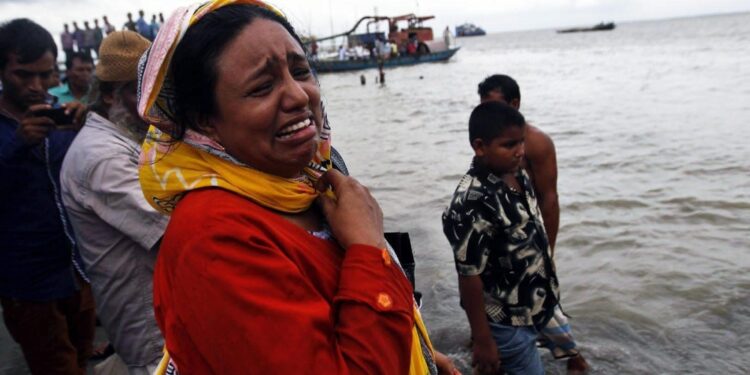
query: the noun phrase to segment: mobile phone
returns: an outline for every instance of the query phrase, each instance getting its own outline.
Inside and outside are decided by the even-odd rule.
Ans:
[[[53,120],[57,127],[58,128],[71,128],[73,124],[74,120],[74,113],[65,114],[66,108],[60,107],[58,108],[46,109],[33,112],[36,117],[47,117]]]

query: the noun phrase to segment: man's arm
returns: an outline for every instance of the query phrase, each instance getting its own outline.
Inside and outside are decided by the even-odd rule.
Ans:
[[[530,170],[534,189],[537,195],[540,209],[542,214],[546,230],[553,257],[555,247],[557,234],[559,227],[559,205],[557,189],[557,170],[556,153],[554,144],[550,137],[538,129],[531,127],[529,130],[527,139],[526,156],[531,166]]]
[[[483,292],[483,285],[480,276],[467,276],[459,275],[459,289],[461,300],[471,327],[472,336],[473,358],[472,365],[476,367],[480,374],[495,374],[499,368],[500,358],[497,347],[490,330],[485,311]]]
[[[123,155],[119,155],[98,161],[87,175],[86,181],[89,185],[84,188],[89,191],[84,195],[85,199],[84,204],[104,221],[146,249],[156,249],[155,244],[159,242],[165,230],[169,219],[152,208],[148,203],[143,195],[138,178],[137,166]]]

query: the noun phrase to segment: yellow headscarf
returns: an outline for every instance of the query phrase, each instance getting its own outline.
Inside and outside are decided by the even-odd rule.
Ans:
[[[216,0],[199,6],[185,7],[176,10],[159,32],[156,39],[139,64],[139,98],[138,109],[141,116],[154,125],[149,129],[142,151],[139,175],[142,189],[147,201],[156,209],[166,214],[170,214],[178,200],[188,191],[208,187],[219,187],[247,197],[264,206],[282,212],[295,213],[307,210],[318,195],[313,183],[330,167],[330,129],[326,119],[321,125],[321,133],[316,154],[306,168],[301,178],[291,179],[271,175],[257,170],[238,161],[224,152],[222,147],[199,133],[187,129],[183,140],[176,142],[166,133],[174,127],[174,93],[170,65],[173,54],[187,29],[208,13],[230,4],[250,4],[270,10],[283,18],[280,11],[260,1],[250,0]]]

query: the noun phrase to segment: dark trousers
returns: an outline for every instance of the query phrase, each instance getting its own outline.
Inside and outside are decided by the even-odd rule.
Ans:
[[[37,375],[84,375],[86,371],[86,362],[92,353],[95,330],[95,314],[94,303],[89,284],[81,281],[82,289],[70,297],[58,300],[45,302],[37,302],[0,298],[2,305],[5,325],[13,338],[21,347],[23,354],[32,374]]]
[[[71,47],[71,49],[64,49],[65,57],[65,61],[67,65],[70,62],[72,54],[74,53],[74,51]]]

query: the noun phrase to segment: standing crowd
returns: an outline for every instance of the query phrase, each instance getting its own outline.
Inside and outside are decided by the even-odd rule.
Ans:
[[[87,39],[75,23],[61,37],[66,56],[67,84],[53,89],[58,47],[48,31],[26,18],[0,24],[0,250],[0,300],[6,327],[21,349],[32,374],[85,374],[92,351],[96,316],[117,353],[95,367],[97,373],[128,374],[371,374],[460,375],[450,359],[433,347],[411,285],[383,231],[383,213],[368,189],[349,176],[342,158],[335,152],[317,78],[311,69],[302,40],[279,10],[259,0],[215,0],[177,9],[167,21],[128,18],[123,31],[115,31],[104,16],[104,37]],[[542,342],[556,358],[566,358],[571,375],[589,369],[577,348],[562,308],[553,254],[559,219],[556,185],[557,167],[552,139],[521,116],[519,86],[507,75],[492,75],[479,84],[480,102],[468,121],[469,143],[476,156],[443,215],[443,229],[454,254],[461,298],[471,329],[473,363],[476,374],[544,374],[536,343]],[[90,50],[98,53],[95,65]]]
[[[101,27],[97,18],[93,19],[93,27],[91,27],[88,20],[83,22],[83,29],[81,29],[76,21],[72,22],[72,31],[67,23],[63,24],[64,29],[60,36],[61,47],[65,54],[65,60],[66,64],[73,58],[75,53],[92,57],[93,52],[99,58],[99,50],[104,37],[116,31],[116,28],[109,21],[108,16],[103,15]],[[127,13],[127,20],[120,29],[133,31],[138,33],[142,36],[150,41],[154,40],[161,26],[164,22],[164,17],[162,13],[152,15],[150,22],[146,21],[144,10],[138,10],[139,18],[134,22],[131,13]]]

